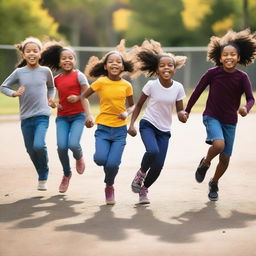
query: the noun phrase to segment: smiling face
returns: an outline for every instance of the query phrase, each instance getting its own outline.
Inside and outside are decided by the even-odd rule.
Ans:
[[[224,70],[227,72],[232,72],[234,71],[237,64],[240,59],[238,52],[238,51],[235,47],[231,45],[226,45],[222,50],[221,54],[220,61],[223,65]]]
[[[24,47],[23,53],[23,57],[26,61],[27,62],[27,66],[31,68],[35,68],[39,66],[39,60],[41,56],[41,50],[39,46],[35,43],[27,43]]]
[[[117,53],[111,53],[107,58],[106,63],[104,66],[108,73],[108,77],[112,80],[119,80],[121,72],[123,72],[124,68],[122,57]]]
[[[63,50],[60,55],[60,61],[59,65],[63,71],[67,73],[72,71],[74,68],[76,62],[74,54],[71,51],[67,50]]]
[[[157,73],[161,82],[162,80],[164,83],[169,82],[171,82],[171,78],[172,78],[175,72],[175,66],[174,61],[171,57],[165,56],[160,58],[158,66]]]

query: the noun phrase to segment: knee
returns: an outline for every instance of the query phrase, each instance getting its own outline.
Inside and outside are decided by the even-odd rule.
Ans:
[[[94,162],[99,166],[105,166],[106,162],[106,159],[96,155],[94,155]]]
[[[213,142],[213,145],[214,149],[220,153],[223,152],[224,148],[225,148],[225,144],[224,140],[217,140]]]
[[[152,158],[154,158],[159,154],[159,150],[157,149],[150,149],[151,150],[147,150],[146,154],[147,152],[148,155],[149,156]]]
[[[108,163],[105,165],[105,169],[108,170],[109,170],[113,172],[113,171],[116,172],[118,171],[119,167],[120,166],[116,163]]]
[[[34,145],[33,150],[38,153],[42,152],[46,150],[46,146],[44,145]]]
[[[57,149],[58,153],[64,153],[68,151],[68,147],[63,145],[58,145]]]

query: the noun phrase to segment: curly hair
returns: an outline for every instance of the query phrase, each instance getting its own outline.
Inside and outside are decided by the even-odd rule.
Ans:
[[[136,53],[138,69],[142,71],[145,75],[150,77],[156,75],[157,75],[157,70],[159,65],[160,59],[164,57],[168,57],[172,59],[175,67],[177,69],[181,68],[186,62],[188,57],[184,56],[175,56],[174,54],[165,52],[162,48],[160,43],[153,40],[145,40],[140,47],[135,45],[134,50]]]
[[[66,50],[71,52],[75,59],[76,57],[75,53],[72,48],[68,47],[64,47],[62,42],[50,41],[44,44],[44,48],[41,55],[40,64],[46,66],[47,66],[53,71],[57,71],[61,69],[59,65],[61,53]]]
[[[15,47],[17,50],[20,57],[20,59],[16,65],[18,68],[26,66],[27,64],[26,60],[23,58],[23,54],[26,46],[28,43],[33,43],[37,45],[40,51],[42,50],[42,45],[41,41],[37,38],[33,37],[27,37],[25,40],[20,43],[15,45]]]
[[[108,71],[103,67],[105,66],[110,55],[115,54],[119,55],[121,58],[123,63],[124,69],[122,73],[120,74],[121,76],[125,74],[126,73],[133,73],[134,71],[134,64],[132,60],[133,59],[132,54],[131,54],[125,50],[125,42],[123,38],[118,46],[117,46],[115,51],[111,51],[109,52],[104,56],[100,59],[98,57],[94,56],[90,57],[88,63],[85,68],[85,73],[87,77],[92,78],[97,78],[101,76],[108,76]]]
[[[224,36],[220,38],[221,37],[212,36],[208,45],[207,56],[207,60],[211,61],[212,62],[217,66],[222,66],[222,63],[220,62],[221,54],[223,50],[226,46],[230,45],[237,49],[238,55],[240,56],[240,60],[237,62],[240,64],[246,66],[252,63],[253,63],[256,53],[256,34],[254,33],[250,33],[250,29],[246,29],[239,32],[234,32],[233,30],[229,30]]]

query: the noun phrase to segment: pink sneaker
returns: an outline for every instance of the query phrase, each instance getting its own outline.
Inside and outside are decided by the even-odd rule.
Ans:
[[[76,160],[76,169],[78,174],[83,174],[85,169],[85,164],[83,156],[78,160]]]
[[[109,205],[114,205],[115,203],[114,187],[112,186],[106,186],[105,191],[106,204]]]
[[[139,193],[141,189],[142,183],[144,181],[146,174],[147,173],[144,173],[139,170],[136,174],[136,175],[132,182],[131,187],[133,192],[135,193]]]
[[[71,180],[72,173],[69,173],[71,174],[67,177],[64,175],[62,179],[61,183],[59,187],[59,192],[61,193],[65,193],[67,191],[69,184],[70,178]]]
[[[150,202],[147,196],[148,190],[145,186],[143,186],[140,191],[139,194],[139,204],[150,204]]]

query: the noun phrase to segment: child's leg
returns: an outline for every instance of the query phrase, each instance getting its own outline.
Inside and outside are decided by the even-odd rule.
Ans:
[[[224,174],[228,167],[230,159],[230,156],[225,155],[227,154],[221,153],[223,154],[220,154],[219,158],[219,162],[216,168],[216,170],[213,178],[211,179],[214,181],[218,181],[223,174]]]
[[[68,153],[68,144],[70,129],[70,124],[66,117],[62,117],[62,116],[56,118],[56,124],[57,144],[57,150],[60,161],[62,165],[63,171],[65,176],[68,177],[70,176],[71,170],[69,158]]]
[[[141,163],[141,167],[140,170],[145,173],[146,173],[151,166],[154,161],[156,157],[159,153],[159,148],[156,136],[156,128],[151,124],[147,121],[142,119],[140,122],[140,132],[141,138],[145,147],[146,151],[143,156]]]
[[[83,112],[82,114],[78,114],[71,117],[71,123],[69,139],[69,148],[73,153],[73,157],[77,160],[81,159],[81,158],[83,155],[82,148],[80,144],[81,137],[83,132],[85,120],[85,116]]]
[[[214,158],[222,152],[223,152],[225,145],[225,144],[224,140],[220,139],[217,139],[213,141],[212,145],[208,150],[207,154],[203,161],[205,165],[210,165],[211,162],[213,158]]]
[[[170,135],[169,133],[162,133],[156,137],[157,139],[158,146],[159,150],[159,152],[152,164],[148,172],[144,182],[144,186],[147,188],[149,188],[156,180],[159,176],[163,167],[165,160],[168,148],[169,143]]]
[[[48,176],[49,169],[48,164],[48,156],[46,144],[45,142],[46,134],[49,124],[49,116],[38,116],[40,117],[35,117],[35,123],[36,129],[35,127],[34,143],[33,148],[36,153],[37,161],[39,164],[39,174],[40,180],[47,180]]]
[[[105,182],[108,186],[112,186],[114,183],[114,181],[119,169],[119,165],[121,164],[121,160],[124,149],[126,144],[127,130],[126,126],[122,126],[120,127],[111,127],[111,139],[113,140],[110,146],[110,149],[108,155],[107,160],[104,166],[105,176]]]

